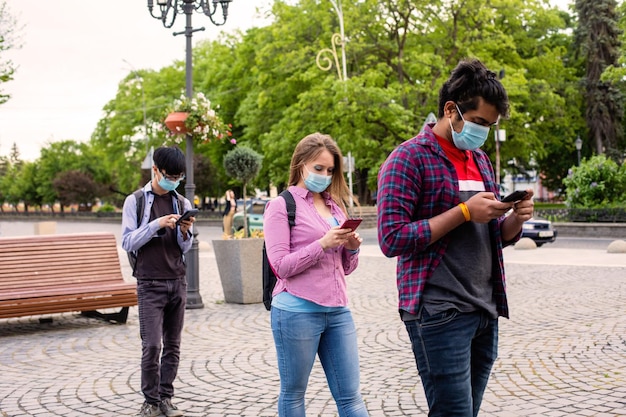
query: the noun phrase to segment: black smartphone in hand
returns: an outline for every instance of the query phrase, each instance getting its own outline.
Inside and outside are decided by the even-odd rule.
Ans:
[[[516,202],[521,200],[528,195],[528,192],[523,190],[517,190],[506,196],[500,201],[505,202]]]
[[[342,229],[347,229],[356,230],[362,221],[362,219],[360,218],[350,218],[346,220],[345,220],[341,226],[339,227]]]
[[[176,224],[178,225],[183,221],[189,219],[190,217],[194,217],[198,214],[199,210],[197,209],[192,209],[185,211],[185,213],[177,220]]]

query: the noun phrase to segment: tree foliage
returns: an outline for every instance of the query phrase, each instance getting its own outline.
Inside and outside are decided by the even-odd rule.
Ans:
[[[102,186],[96,182],[90,173],[85,172],[78,170],[70,170],[62,173],[53,180],[52,185],[55,190],[61,205],[67,206],[74,203],[78,204],[82,210],[91,209],[96,200],[101,195],[101,191]]]
[[[575,5],[580,20],[576,30],[576,42],[584,59],[586,72],[583,82],[585,101],[585,116],[589,130],[589,138],[594,145],[597,155],[606,152],[610,155],[620,154],[617,150],[623,139],[622,124],[624,108],[624,97],[620,90],[609,79],[601,77],[606,69],[617,64],[620,52],[620,38],[621,30],[618,25],[617,4],[615,0],[576,0]]]
[[[195,92],[202,92],[215,104],[222,119],[231,125],[238,144],[263,156],[266,162],[248,182],[262,188],[286,186],[292,151],[300,139],[316,130],[333,136],[345,155],[350,152],[355,160],[354,182],[359,200],[366,201],[375,189],[378,168],[395,146],[417,134],[429,113],[437,113],[439,89],[459,60],[475,56],[501,76],[511,102],[511,116],[498,126],[506,131],[506,140],[499,148],[501,176],[537,170],[545,187],[559,190],[576,160],[575,140],[578,134],[585,138],[582,153],[586,157],[599,152],[591,138],[602,137],[603,149],[615,155],[622,155],[626,146],[621,138],[625,122],[621,100],[626,92],[626,54],[621,39],[626,24],[623,3],[616,14],[615,0],[578,0],[570,12],[550,7],[545,0],[507,0],[448,2],[437,0],[363,0],[343,3],[346,38],[346,78],[334,65],[326,71],[316,65],[319,51],[333,48],[333,34],[339,32],[339,19],[329,1],[310,0],[276,0],[272,6],[273,23],[196,44],[193,51],[193,83]],[[185,62],[176,61],[162,69],[132,71],[120,82],[117,93],[104,107],[104,117],[99,121],[89,142],[82,147],[75,143],[52,144],[43,150],[36,173],[37,195],[46,204],[59,198],[51,183],[58,173],[74,170],[90,175],[104,189],[102,197],[116,204],[145,181],[148,172],[139,169],[150,148],[164,144],[167,133],[161,128],[167,106],[184,91]],[[232,144],[217,142],[194,145],[194,178],[199,195],[218,195],[237,182],[223,164]],[[0,192],[8,202],[16,195],[3,180]],[[495,160],[496,140],[489,140],[482,148]],[[17,162],[9,161],[4,169],[19,176],[21,171]],[[335,44],[337,55],[341,57],[341,45]]]
[[[8,8],[6,2],[2,1],[0,4],[0,56],[1,56],[3,52],[20,47],[19,42],[19,33],[20,29],[18,25],[17,21]],[[2,92],[2,84],[12,80],[16,69],[16,64],[9,60],[4,60],[0,57],[0,105],[9,100],[10,96]]]

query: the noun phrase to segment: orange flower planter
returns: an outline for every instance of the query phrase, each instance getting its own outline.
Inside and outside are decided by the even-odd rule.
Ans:
[[[168,115],[165,120],[165,124],[168,129],[172,132],[176,134],[183,134],[188,133],[187,129],[185,125],[185,121],[190,114],[186,112],[173,112]]]

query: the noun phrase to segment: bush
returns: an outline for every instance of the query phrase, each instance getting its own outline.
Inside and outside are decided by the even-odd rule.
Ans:
[[[242,182],[243,188],[243,200],[244,237],[248,237],[248,231],[246,205],[246,189],[247,183],[256,177],[261,169],[263,156],[252,149],[244,146],[238,146],[226,154],[223,161],[226,174]]]
[[[109,204],[103,204],[98,210],[98,212],[115,212],[116,210],[114,206]]]
[[[580,166],[573,168],[571,173],[564,181],[567,196],[566,201],[569,208],[607,208],[623,206],[626,201],[626,170],[623,165],[619,166],[616,162],[600,154],[582,162]]]

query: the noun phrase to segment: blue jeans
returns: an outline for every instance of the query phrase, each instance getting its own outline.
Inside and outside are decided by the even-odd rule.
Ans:
[[[142,342],[141,375],[141,388],[147,403],[158,404],[161,400],[172,397],[174,392],[173,383],[177,373],[180,357],[181,334],[183,329],[187,285],[185,278],[166,280],[137,280],[137,287],[139,323]]]
[[[360,379],[356,329],[350,312],[347,308],[339,312],[323,313],[301,313],[291,312],[272,307],[271,312],[271,324],[276,348],[281,385],[278,403],[279,417],[305,417],[304,397],[310,373],[317,353],[324,370],[332,394],[337,405],[340,417],[367,417],[368,413],[360,393]]]
[[[421,319],[405,322],[428,404],[430,417],[476,417],[478,413],[491,370],[497,356],[498,332],[498,320],[490,318],[486,313],[481,312],[461,313],[454,309],[430,316],[423,311]]]

